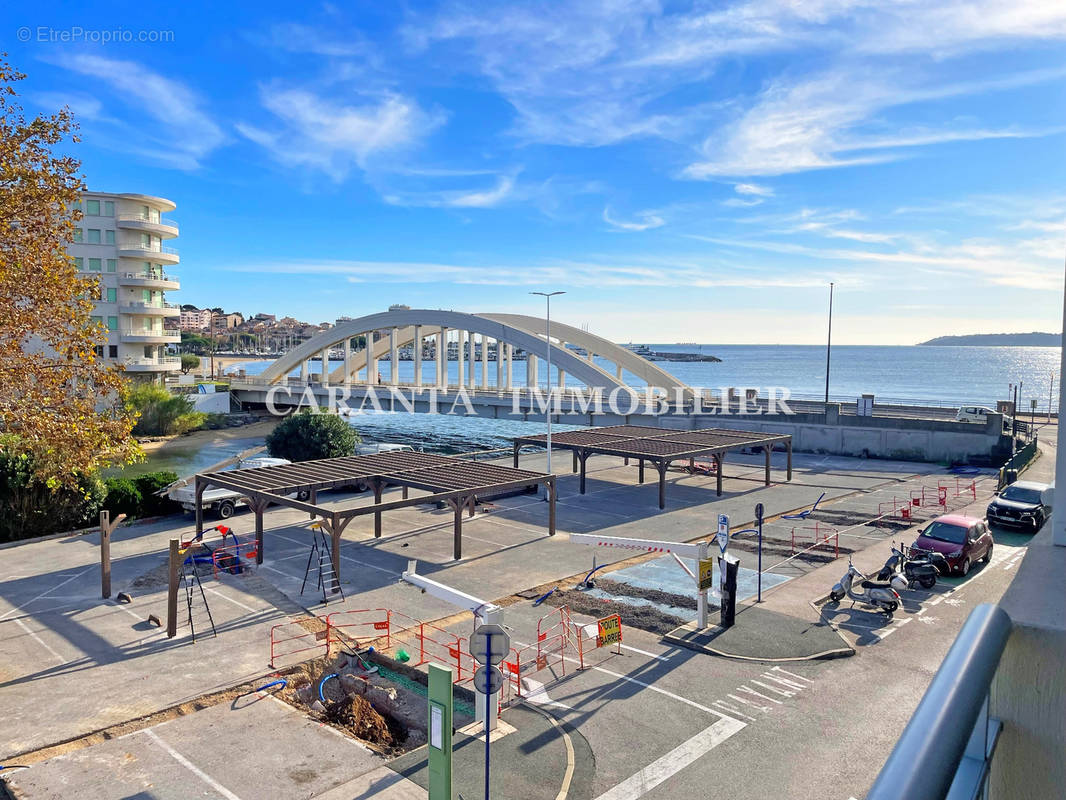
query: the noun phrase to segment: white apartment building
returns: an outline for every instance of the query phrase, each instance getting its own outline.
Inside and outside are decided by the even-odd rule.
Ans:
[[[108,329],[108,340],[101,353],[105,360],[122,364],[128,373],[156,379],[180,369],[180,359],[166,355],[167,345],[180,343],[180,330],[164,330],[164,318],[180,316],[180,307],[166,301],[164,292],[180,289],[179,282],[164,271],[179,262],[178,251],[163,243],[178,236],[177,222],[161,215],[177,207],[169,200],[148,195],[84,192],[81,201],[82,218],[77,224],[74,241],[68,244],[68,252],[75,259],[79,272],[100,278],[100,293],[93,317]]]

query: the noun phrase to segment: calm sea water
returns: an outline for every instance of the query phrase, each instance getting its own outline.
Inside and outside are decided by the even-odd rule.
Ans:
[[[906,400],[945,405],[980,404],[994,407],[995,401],[1008,398],[1009,383],[1022,383],[1018,405],[1028,410],[1030,399],[1037,399],[1039,410],[1047,410],[1052,377],[1056,380],[1051,403],[1057,403],[1060,349],[1047,347],[979,347],[839,346],[832,348],[829,391],[832,399],[851,403],[862,393],[871,393],[883,400]],[[696,352],[721,358],[721,363],[656,362],[690,386],[716,388],[725,386],[786,387],[797,397],[815,399],[824,398],[826,355],[824,346],[802,345],[669,345],[648,343],[649,348],[662,352]],[[414,375],[414,362],[400,361],[399,370],[400,381],[410,381]],[[524,386],[526,371],[524,362],[514,362],[514,383]],[[269,361],[242,364],[248,374],[257,374],[269,366]],[[389,373],[389,361],[379,362],[379,371],[387,381]],[[489,384],[495,385],[495,362],[489,362]],[[432,378],[432,364],[422,364],[425,380]],[[453,381],[457,376],[457,362],[448,363]],[[540,382],[545,381],[545,365],[540,361]],[[639,380],[627,375],[633,385],[641,385]],[[581,385],[568,376],[567,385]],[[331,368],[342,365],[340,361],[331,361]],[[318,372],[318,365],[313,363],[312,372]]]
[[[861,393],[872,393],[880,399],[946,405],[979,404],[994,407],[995,401],[1008,398],[1009,383],[1020,383],[1019,406],[1028,411],[1030,399],[1036,398],[1039,411],[1047,411],[1052,377],[1055,385],[1051,396],[1052,408],[1057,407],[1060,348],[998,347],[836,346],[832,350],[830,395],[835,400],[852,403]],[[785,386],[798,398],[822,399],[825,386],[825,348],[820,346],[762,345],[647,345],[656,351],[699,352],[721,358],[721,363],[657,362],[689,385],[702,387]],[[450,453],[506,447],[510,437],[543,430],[543,424],[451,416],[382,413],[355,415],[349,420],[365,442],[405,442],[432,452]],[[206,448],[190,447],[132,468],[139,472],[151,469],[171,469],[187,475],[262,441],[242,439],[216,443]],[[400,361],[399,380],[410,381],[414,374],[414,362]],[[514,362],[514,384],[524,385],[525,362]],[[270,361],[241,364],[248,374],[262,373]],[[495,385],[495,362],[489,362],[489,384]],[[388,380],[389,361],[378,363],[383,377]],[[425,381],[432,379],[432,363],[424,364]],[[454,382],[457,376],[457,362],[450,362],[449,371]],[[542,361],[539,378],[543,385],[545,373]],[[555,431],[573,427],[558,425]]]

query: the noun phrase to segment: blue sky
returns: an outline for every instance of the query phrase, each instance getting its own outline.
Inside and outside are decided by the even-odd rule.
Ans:
[[[0,29],[13,63],[29,76],[20,89],[31,113],[69,104],[80,122],[83,142],[75,146],[90,188],[164,195],[178,203],[181,301],[321,321],[382,310],[393,303],[467,310],[541,312],[530,290],[561,289],[554,315],[620,341],[819,342],[824,339],[827,283],[835,280],[834,339],[842,343],[911,343],[942,333],[1060,330],[1066,234],[1066,6],[1061,0],[910,0],[753,0],[704,4],[610,0],[597,3],[292,4],[246,3],[121,7],[89,1],[49,8],[7,4]]]

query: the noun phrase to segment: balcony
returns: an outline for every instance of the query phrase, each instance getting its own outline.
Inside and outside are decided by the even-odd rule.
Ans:
[[[128,358],[122,363],[127,372],[157,372],[164,371],[168,372],[180,370],[180,358],[174,357],[164,357],[160,358]]]
[[[161,272],[125,272],[118,275],[118,285],[123,286],[139,287],[151,289],[176,290],[180,288],[179,281]]]
[[[124,242],[117,245],[117,252],[120,257],[142,260],[149,259],[163,263],[176,264],[180,261],[177,249],[168,247],[131,242]]]
[[[122,328],[120,332],[120,341],[127,343],[162,344],[167,344],[181,342],[181,330],[152,329]]]
[[[141,231],[158,235],[162,237],[171,238],[178,236],[178,223],[170,218],[160,216],[155,221],[144,215],[127,213],[116,215],[116,226],[120,229]]]
[[[179,317],[181,312],[179,305],[157,301],[152,302],[121,300],[119,304],[119,313],[144,316]]]

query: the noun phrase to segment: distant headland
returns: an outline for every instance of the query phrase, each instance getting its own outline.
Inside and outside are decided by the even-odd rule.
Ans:
[[[919,343],[919,346],[1043,346],[1059,347],[1061,343],[1061,334],[1055,333],[1032,332],[1028,333],[1009,333],[987,334],[957,335],[941,336]]]

